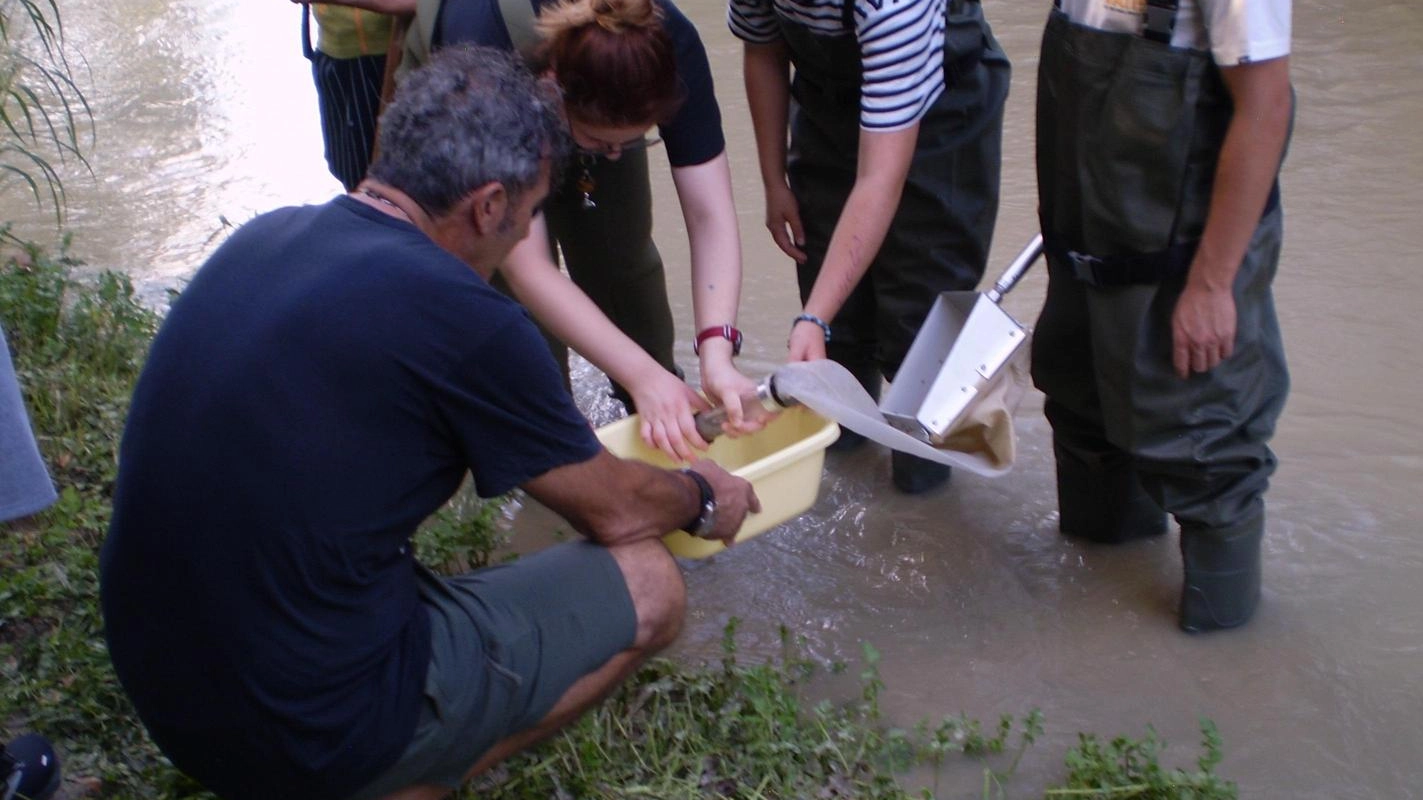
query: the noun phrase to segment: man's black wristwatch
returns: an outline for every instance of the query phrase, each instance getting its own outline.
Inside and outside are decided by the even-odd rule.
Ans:
[[[681,530],[692,536],[699,536],[705,533],[710,533],[715,526],[717,505],[714,491],[710,484],[704,476],[689,468],[684,468],[679,471],[691,477],[698,487],[699,493],[699,502],[697,514],[689,524],[682,526]]]

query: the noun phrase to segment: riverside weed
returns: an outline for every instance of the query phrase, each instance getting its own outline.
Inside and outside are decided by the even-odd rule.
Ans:
[[[1222,740],[1213,722],[1202,718],[1200,722],[1203,754],[1198,758],[1195,771],[1162,767],[1159,758],[1166,745],[1151,727],[1142,739],[1119,736],[1106,743],[1093,734],[1079,734],[1079,744],[1065,756],[1069,773],[1066,785],[1046,791],[1048,800],[1063,798],[1095,800],[1233,800],[1238,796],[1235,784],[1216,775],[1214,770],[1222,758]]]

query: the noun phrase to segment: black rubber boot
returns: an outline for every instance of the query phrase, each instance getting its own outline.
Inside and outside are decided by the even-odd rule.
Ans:
[[[848,428],[841,426],[839,437],[827,447],[827,452],[846,453],[856,450],[865,443],[866,437]]]
[[[52,746],[44,737],[32,733],[21,736],[0,750],[0,800],[47,800],[55,794],[61,782],[59,762]]]
[[[1088,459],[1069,452],[1059,444],[1055,444],[1057,486],[1060,514],[1060,530],[1066,536],[1107,544],[1116,544],[1163,534],[1167,528],[1167,515],[1145,491],[1126,454]]]
[[[1180,625],[1183,630],[1194,633],[1238,627],[1250,619],[1258,605],[1261,587],[1261,551],[1264,517],[1260,515],[1250,521],[1227,528],[1211,528],[1183,525],[1181,538],[1184,572],[1180,610]]]
[[[879,402],[882,386],[882,377],[878,367],[871,364],[862,364],[856,365],[842,364],[850,371],[876,404]],[[842,426],[839,437],[827,447],[827,452],[846,453],[856,450],[867,441],[865,436]]]
[[[913,495],[925,493],[942,486],[948,482],[951,476],[951,466],[897,451],[893,451],[891,463],[891,476],[894,486],[903,493]]]

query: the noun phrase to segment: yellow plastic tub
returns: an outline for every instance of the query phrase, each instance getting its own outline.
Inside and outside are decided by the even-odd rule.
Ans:
[[[752,435],[735,438],[722,436],[713,441],[705,456],[734,474],[751,482],[762,505],[762,512],[747,515],[734,540],[743,542],[807,510],[816,500],[821,480],[825,448],[839,437],[839,426],[801,405],[786,410],[762,430]],[[611,453],[626,458],[632,458],[666,468],[678,466],[661,451],[644,444],[638,433],[640,418],[634,415],[598,429],[596,434]],[[704,558],[726,549],[721,543],[693,537],[682,531],[674,531],[664,536],[664,542],[675,556],[689,558]]]

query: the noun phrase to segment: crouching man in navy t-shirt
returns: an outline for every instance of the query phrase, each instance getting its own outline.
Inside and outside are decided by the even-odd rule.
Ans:
[[[224,798],[434,798],[571,721],[677,635],[686,606],[683,579],[658,537],[683,525],[708,538],[727,541],[758,502],[749,484],[706,460],[676,472],[617,458],[603,449],[565,391],[546,345],[524,310],[485,282],[527,229],[548,191],[551,171],[569,147],[558,107],[510,57],[483,48],[450,48],[404,82],[380,126],[380,157],[357,190],[321,206],[280,209],[242,226],[203,266],[165,319],[135,393],[123,443],[112,525],[102,555],[102,606],[115,670],[154,740],[179,768]],[[504,565],[450,578],[438,578],[416,561],[410,540],[418,525],[451,497],[468,474],[485,498],[521,487],[587,537]]]

